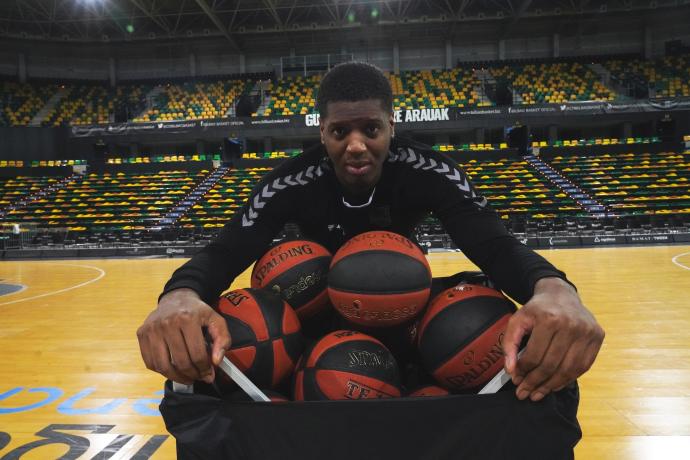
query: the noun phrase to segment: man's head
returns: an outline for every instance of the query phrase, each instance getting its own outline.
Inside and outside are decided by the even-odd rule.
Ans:
[[[325,75],[321,83],[317,99],[317,106],[320,113],[321,139],[334,165],[336,175],[343,186],[351,193],[357,195],[366,194],[374,188],[380,177],[383,163],[386,159],[394,127],[392,105],[393,96],[389,81],[377,67],[364,63],[345,63],[335,67]]]

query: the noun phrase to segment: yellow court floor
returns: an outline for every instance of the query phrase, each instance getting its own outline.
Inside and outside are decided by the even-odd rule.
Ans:
[[[139,354],[135,331],[155,304],[159,291],[181,259],[127,259],[0,262],[0,336],[0,459],[130,459],[174,459],[174,441],[167,433],[157,410],[163,378],[145,369]],[[608,334],[595,366],[580,381],[582,397],[579,418],[585,435],[576,449],[577,459],[690,459],[690,246],[642,247],[550,250],[542,253],[576,282],[586,305],[593,311]],[[474,267],[461,253],[436,253],[429,256],[434,276],[443,276]],[[245,272],[232,287],[247,287],[249,278]]]

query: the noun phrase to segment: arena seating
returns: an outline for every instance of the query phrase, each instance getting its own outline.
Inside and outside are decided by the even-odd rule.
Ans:
[[[44,84],[22,83],[10,81],[2,81],[0,84],[0,108],[0,126],[26,126],[51,97],[58,89],[57,84]]]
[[[237,98],[254,84],[251,80],[219,80],[211,82],[191,82],[166,85],[164,92],[158,96],[156,103],[142,114],[134,118],[134,122],[158,121],[191,120],[225,117]]]
[[[11,167],[24,167],[24,161],[22,160],[0,160],[0,168]]]
[[[219,154],[189,154],[185,155],[181,154],[173,154],[171,155],[160,155],[146,156],[128,157],[108,158],[106,162],[108,164],[140,164],[159,163],[182,162],[217,161],[220,161],[221,157]]]
[[[183,228],[221,228],[247,200],[253,187],[258,183],[262,176],[273,168],[261,167],[263,168],[231,169],[189,210],[187,214],[180,218],[177,225]]]
[[[581,63],[574,62],[572,63],[549,63],[518,65],[493,66],[488,69],[497,80],[506,82],[513,90],[514,96],[518,95],[524,104],[563,103],[573,101],[585,101],[589,100],[604,101],[616,99],[616,94],[600,82],[600,78],[591,70]]]
[[[466,143],[461,145],[447,144],[437,144],[432,147],[434,151],[443,152],[466,151],[502,150],[508,148],[507,143],[492,144],[490,143]]]
[[[653,136],[654,137],[618,138],[597,138],[583,139],[557,140],[551,143],[546,141],[534,141],[532,144],[533,147],[577,147],[598,145],[596,146],[619,145],[646,144],[662,142],[659,137]]]
[[[115,88],[99,85],[81,84],[83,85],[69,85],[66,89],[66,94],[48,114],[42,122],[43,126],[57,126],[65,124],[76,125],[116,122],[115,115],[119,109],[126,115],[130,112],[139,112],[143,109],[147,92],[153,87],[149,85],[119,85]]]
[[[611,73],[612,79],[625,86],[636,85],[652,90],[648,96],[660,98],[671,97],[690,97],[690,56],[686,55],[679,56],[669,56],[653,60],[631,59],[626,60],[616,59],[606,61],[604,65]]]
[[[516,216],[528,217],[534,219],[543,219],[559,216],[585,214],[584,209],[575,201],[549,182],[533,169],[526,160],[518,159],[501,159],[490,161],[483,161],[473,160],[461,164],[473,182],[478,192],[487,198],[494,209],[505,219]]]
[[[267,152],[263,152],[259,153],[255,152],[246,152],[242,154],[241,159],[284,159],[293,157],[298,155],[302,153],[302,149],[286,149],[284,150],[278,150]]]
[[[43,126],[74,125],[113,122],[116,113],[125,114],[130,120],[139,122],[185,120],[225,117],[240,95],[249,91],[256,84],[250,75],[245,79],[218,79],[206,81],[185,81],[160,85],[154,83],[120,84],[114,88],[94,83],[70,83],[64,85],[7,81],[0,82],[0,125],[11,126],[26,125],[58,90],[66,93],[42,121]],[[522,64],[504,64],[493,62],[484,65],[497,81],[506,83],[513,91],[516,103],[533,104],[595,100],[600,101],[613,100],[621,96],[602,83],[598,75],[581,62],[549,62]],[[405,109],[484,106],[495,103],[482,95],[480,81],[472,68],[460,67],[450,70],[404,71],[398,74],[386,73],[394,90],[394,109]],[[690,97],[690,55],[681,55],[649,60],[630,58],[602,60],[603,67],[610,71],[613,82],[624,86],[630,82],[644,88],[650,88],[653,97]],[[321,76],[290,76],[268,83],[266,103],[253,116],[286,116],[314,113],[316,93]]]
[[[457,68],[450,70],[405,71],[399,74],[387,73],[393,92],[395,110],[406,109],[458,107],[493,105],[488,99],[482,100],[476,88],[481,84],[470,69]],[[257,112],[256,116],[284,116],[315,113],[316,91],[320,82],[320,75],[305,77],[287,77],[269,86],[271,99],[265,110]]]
[[[299,76],[292,76],[286,77],[276,82],[269,83],[268,90],[270,94],[270,100],[266,107],[263,111],[257,112],[255,116],[286,116],[298,114],[306,114],[315,112],[315,105],[316,91],[320,82],[321,77],[317,75],[305,77]]]
[[[161,219],[177,205],[189,198],[192,192],[212,171],[189,172],[182,164],[179,171],[74,175],[70,177],[20,177],[0,180],[0,203],[3,223],[34,222],[47,229],[69,229],[67,238],[59,244],[150,243],[169,241],[192,243],[207,241],[241,208],[256,184],[271,168],[231,169],[167,228],[155,233],[152,229],[161,228]],[[469,160],[461,163],[478,190],[501,216],[509,229],[518,234],[542,234],[550,232],[581,232],[648,225],[640,216],[667,217],[671,220],[656,223],[667,226],[674,218],[678,225],[690,225],[690,220],[678,216],[690,216],[690,151],[678,153],[559,156],[544,160],[616,215],[636,217],[632,220],[593,219],[582,206],[543,177],[525,159]],[[430,218],[419,227],[422,233],[443,233],[440,223]],[[37,244],[55,244],[56,232],[37,237]],[[188,160],[182,155],[159,158],[162,162]],[[134,160],[111,164],[146,163]],[[34,195],[29,203],[21,203],[30,195]]]
[[[589,156],[555,157],[550,162],[553,166],[616,214],[653,214],[690,213],[690,150],[680,153],[644,153],[608,154]]]
[[[62,179],[61,177],[39,176],[18,176],[9,178],[0,178],[0,208],[0,214],[4,208],[17,202],[52,185],[56,184]]]
[[[189,193],[208,173],[208,171],[193,173],[181,170],[140,173],[113,173],[76,175],[62,188],[47,193],[22,206],[7,212],[3,219],[7,222],[37,222],[46,227],[65,227],[72,231],[95,230],[105,231],[122,230],[143,230],[159,221],[174,204]]]
[[[413,109],[478,106],[488,106],[494,103],[487,99],[482,100],[477,88],[482,85],[471,69],[457,68],[450,70],[437,70],[409,71],[398,74],[388,74],[393,91],[394,99],[394,109]]]

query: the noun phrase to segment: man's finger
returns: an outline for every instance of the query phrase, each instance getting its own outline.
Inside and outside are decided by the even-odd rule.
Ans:
[[[530,333],[534,325],[533,320],[529,315],[522,314],[520,310],[510,317],[502,342],[503,351],[505,356],[505,368],[507,373],[514,377],[515,375],[517,359],[517,354],[519,350],[519,346],[524,336]]]
[[[212,383],[214,376],[214,370],[200,325],[195,322],[184,323],[182,330],[190,360],[192,364],[199,374],[201,379],[208,383]]]
[[[170,360],[173,365],[176,372],[192,380],[200,380],[201,376],[192,363],[181,329],[174,330],[169,328],[164,338],[170,353]]]
[[[153,370],[161,374],[167,378],[178,383],[192,384],[194,380],[179,373],[172,364],[170,359],[171,353],[164,340],[156,340],[150,342],[151,346],[151,355],[153,362]]]
[[[594,361],[598,344],[592,343],[579,342],[572,345],[568,350],[558,370],[553,374],[551,378],[541,384],[536,390],[532,392],[532,400],[537,401],[541,399],[550,392],[555,391],[559,391],[572,382],[589,369]]]
[[[140,350],[141,355],[147,369],[154,370],[154,360],[150,348],[148,331],[145,331],[143,327],[138,329],[137,334]]]
[[[512,375],[514,384],[519,386],[530,372],[541,364],[553,338],[555,333],[554,329],[541,324],[532,330],[530,336],[522,356],[516,364],[514,374]]]
[[[187,385],[192,385],[195,379],[191,378],[188,376],[183,374],[171,363],[169,363],[167,368],[165,372],[161,372],[164,376],[174,382],[181,383]]]
[[[566,357],[574,348],[571,339],[568,334],[556,333],[552,338],[537,366],[531,369],[525,376],[523,380],[517,388],[516,393],[519,399],[524,399],[531,396],[533,400],[539,400],[549,392],[553,387],[548,387],[544,385],[562,370],[562,364]],[[530,344],[528,343],[527,351],[529,351]],[[540,392],[539,389],[544,390]]]
[[[219,365],[226,352],[230,347],[231,343],[231,338],[224,318],[215,312],[212,312],[206,320],[204,325],[205,325],[213,341],[212,350],[212,356],[213,364],[217,366]]]

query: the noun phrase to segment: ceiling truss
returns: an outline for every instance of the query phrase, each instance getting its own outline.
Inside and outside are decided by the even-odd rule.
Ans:
[[[88,42],[154,40],[196,37],[222,37],[236,50],[242,50],[243,44],[249,42],[252,34],[271,33],[287,36],[293,32],[346,29],[377,26],[381,27],[428,23],[430,27],[438,27],[437,23],[446,23],[446,35],[452,36],[461,23],[473,21],[499,21],[504,27],[502,37],[506,37],[526,18],[558,16],[587,17],[598,14],[677,7],[688,4],[674,0],[389,0],[1,0],[0,5],[0,37],[47,40],[84,41]]]

